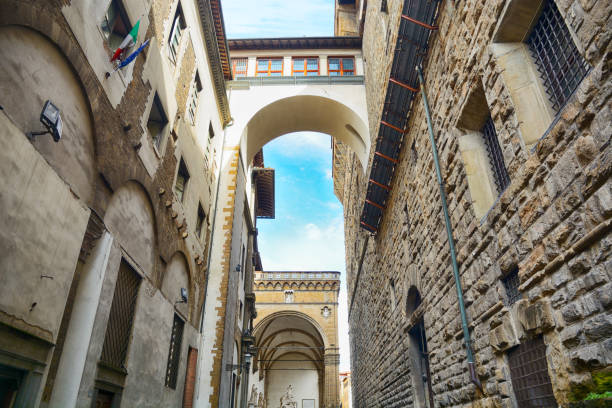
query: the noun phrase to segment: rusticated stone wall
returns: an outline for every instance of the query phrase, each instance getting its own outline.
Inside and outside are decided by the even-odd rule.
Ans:
[[[358,265],[367,233],[359,228],[367,181],[354,158],[347,166],[344,193],[348,294],[354,407],[415,407],[415,371],[409,359],[408,330],[411,326],[411,314],[406,311],[408,289],[414,286],[421,294],[435,406],[516,407],[508,362],[508,351],[527,340],[542,336],[546,349],[546,363],[556,401],[563,407],[595,390],[594,379],[609,376],[612,359],[612,274],[611,249],[612,197],[610,140],[612,131],[609,24],[612,7],[609,2],[557,0],[557,5],[574,35],[578,48],[592,68],[549,128],[532,148],[526,148],[519,126],[515,105],[490,46],[507,1],[495,0],[441,1],[437,32],[432,35],[424,71],[453,229],[478,375],[483,387],[482,393],[470,382],[447,240],[421,94],[415,98],[407,133],[378,235],[369,238],[362,266]],[[471,94],[479,85],[484,90],[511,182],[482,220],[475,217],[463,160],[459,151],[457,123]],[[373,142],[378,131],[403,1],[388,0],[388,13],[380,12],[380,0],[369,1],[363,39],[370,132]],[[522,299],[508,307],[501,278],[518,267]],[[390,31],[387,43],[383,22]]]

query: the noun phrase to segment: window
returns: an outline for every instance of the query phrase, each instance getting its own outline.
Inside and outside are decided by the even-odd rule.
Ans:
[[[498,194],[500,194],[506,189],[510,182],[510,179],[508,175],[503,156],[499,143],[492,118],[489,115],[481,131],[483,136],[490,164]]]
[[[283,58],[257,58],[257,67],[256,76],[283,76]]]
[[[178,170],[175,186],[175,193],[177,197],[178,201],[183,202],[184,195],[187,185],[190,176],[185,163],[183,159],[181,158]]]
[[[431,379],[431,374],[429,360],[429,356],[423,316],[417,318],[416,324],[409,328],[408,337],[409,341],[408,352],[409,361],[412,372],[413,389],[415,394],[414,398],[419,402],[418,406],[430,408],[434,407],[433,393]],[[421,304],[421,299],[420,294],[417,288],[413,286],[408,291],[406,310],[408,317],[412,317],[412,314],[418,309]]]
[[[539,17],[526,42],[533,57],[539,73],[543,81],[545,90],[555,112],[558,113],[585,76],[588,70],[588,64],[581,55],[573,41],[569,31],[554,1],[547,0]]]
[[[328,58],[328,70],[329,76],[353,76],[355,71],[354,66],[354,60],[351,56],[351,58]]]
[[[396,301],[396,290],[395,286],[394,281],[392,278],[389,283],[389,294],[390,306],[391,310],[395,309]]]
[[[232,70],[234,78],[246,77],[247,75],[248,58],[233,58],[232,61]]]
[[[293,303],[294,301],[294,291],[292,290],[285,290],[284,295],[285,293],[285,303]]]
[[[101,360],[104,364],[121,371],[125,371],[125,362],[131,334],[138,292],[141,280],[140,276],[122,259],[120,266],[116,283],[101,355]]]
[[[292,75],[297,76],[319,76],[319,58],[294,58],[292,61]]]
[[[154,143],[155,147],[159,150],[163,139],[163,135],[165,128],[168,123],[167,117],[163,108],[161,101],[157,92],[155,93],[148,120],[147,125],[148,132]]]
[[[381,12],[387,13],[388,11],[388,9],[387,0],[381,0]]]
[[[177,7],[168,43],[169,45],[170,58],[173,63],[177,63],[176,62],[180,40],[182,33],[186,26],[182,10],[180,3],[177,6]]]
[[[199,97],[199,93],[202,91],[202,87],[198,72],[196,71],[195,77],[192,83],[190,91],[190,96],[188,108],[188,113],[192,124],[195,125],[195,121],[197,110],[197,106]]]
[[[528,340],[517,346],[508,352],[508,359],[512,383],[517,403],[519,407],[558,407],[557,401],[555,400],[548,371],[546,355],[546,346],[541,336],[532,340]]]
[[[519,290],[520,280],[518,274],[518,268],[515,267],[512,271],[502,278],[502,282],[506,293],[506,305],[509,306],[513,304],[523,296]]]
[[[203,209],[201,204],[199,202],[198,207],[198,209],[196,225],[196,234],[198,238],[202,238],[202,233],[204,222],[206,219],[206,215]]]
[[[246,264],[245,266],[246,249],[244,245],[242,246],[241,259],[241,274],[243,280],[244,278],[245,270]]]
[[[183,320],[175,312],[171,335],[169,350],[165,380],[165,386],[176,389],[179,365],[184,324]]]
[[[122,41],[128,34],[131,29],[131,25],[124,8],[120,0],[111,0],[101,25],[102,32],[108,43],[109,48],[113,51],[118,48]]]
[[[211,139],[215,137],[215,133],[212,124],[212,122],[209,122],[209,127],[208,131],[209,135],[209,139]]]

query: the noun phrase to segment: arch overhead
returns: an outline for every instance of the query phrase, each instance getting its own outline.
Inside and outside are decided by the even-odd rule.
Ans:
[[[359,159],[364,169],[367,165],[370,143],[367,119],[362,118],[356,111],[339,100],[325,96],[300,94],[279,99],[268,104],[259,110],[250,118],[243,131],[241,143],[241,147],[245,154],[246,163],[251,163],[255,155],[267,143],[276,138],[289,133],[308,131],[323,133],[330,135],[350,147]]]

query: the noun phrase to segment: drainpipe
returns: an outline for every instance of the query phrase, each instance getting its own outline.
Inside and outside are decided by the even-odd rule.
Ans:
[[[454,277],[459,304],[463,333],[464,341],[466,349],[471,381],[482,391],[482,385],[476,373],[476,368],[473,354],[471,346],[471,342],[462,290],[453,237],[451,221],[449,217],[444,185],[442,177],[436,144],[428,101],[421,67],[417,65],[417,71],[424,105],[432,151],[441,198],[449,244]]]

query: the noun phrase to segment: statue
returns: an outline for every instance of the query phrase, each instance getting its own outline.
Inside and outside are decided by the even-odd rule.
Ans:
[[[258,396],[257,389],[256,385],[252,385],[251,394],[248,403],[251,404],[255,405],[258,401],[257,402]]]
[[[287,390],[285,394],[280,398],[280,408],[297,408],[297,402],[295,401],[295,397],[293,394],[293,389],[291,383],[287,388]]]
[[[260,392],[259,395],[259,397],[257,405],[258,408],[264,408],[264,402],[263,393]]]

